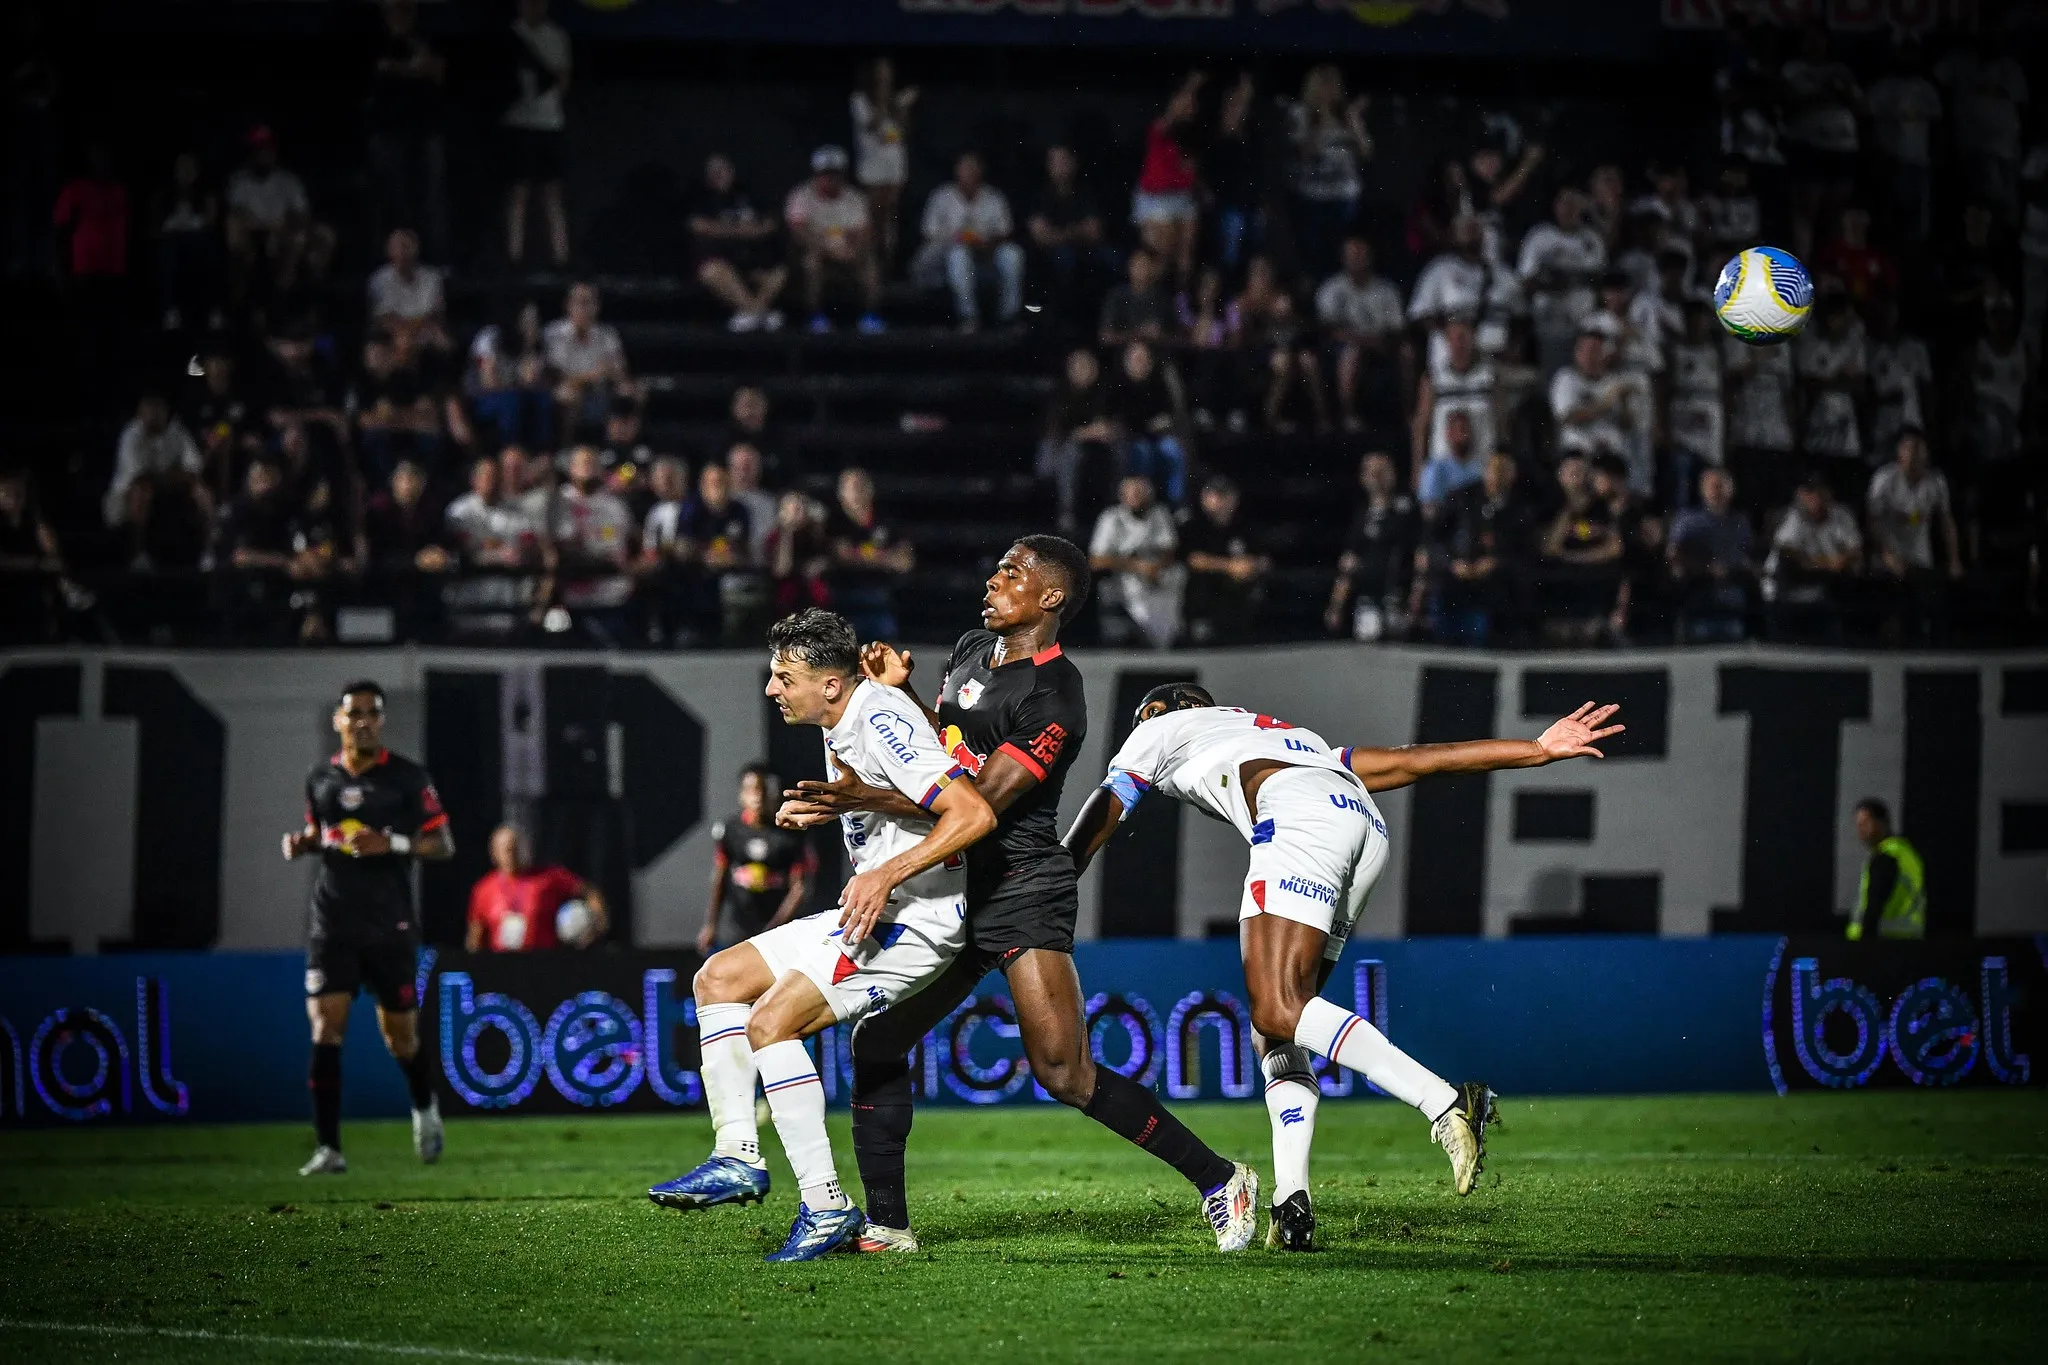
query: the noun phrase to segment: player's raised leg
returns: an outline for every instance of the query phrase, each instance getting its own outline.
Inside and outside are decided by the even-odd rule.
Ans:
[[[708,1159],[684,1175],[650,1188],[648,1197],[658,1204],[677,1209],[701,1209],[724,1203],[760,1202],[770,1188],[768,1171],[760,1153],[754,1098],[756,1067],[746,1028],[756,1000],[774,984],[774,974],[751,940],[719,952],[706,961],[694,980],[700,1039],[700,1072],[714,1130],[714,1151]]]
[[[312,1035],[308,1082],[317,1144],[312,1157],[300,1168],[301,1175],[346,1173],[347,1163],[342,1153],[339,1127],[342,1051],[353,994],[333,991],[307,996],[307,1009]]]
[[[821,1080],[802,1039],[836,1023],[835,1011],[815,983],[798,971],[789,971],[757,1003],[746,1030],[776,1129],[800,1189],[800,1208],[785,1246],[765,1258],[771,1262],[809,1260],[854,1243],[865,1219],[840,1186],[825,1123],[825,1103]]]

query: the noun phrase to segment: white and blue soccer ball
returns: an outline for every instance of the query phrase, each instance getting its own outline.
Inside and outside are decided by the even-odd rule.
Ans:
[[[1790,253],[1776,247],[1760,246],[1741,251],[1724,265],[1712,293],[1716,314],[1724,328],[1738,339],[1751,344],[1778,344],[1797,336],[1807,323],[1813,298],[1812,280],[1802,263]]]

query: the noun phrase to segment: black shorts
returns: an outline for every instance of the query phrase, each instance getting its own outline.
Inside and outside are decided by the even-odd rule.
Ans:
[[[974,948],[1007,958],[1020,950],[1039,949],[1072,953],[1078,912],[1078,876],[1071,854],[1059,848],[1029,862],[1015,865],[990,877],[977,879],[971,870],[967,895],[969,939]]]
[[[338,993],[353,997],[366,987],[385,1011],[408,1011],[418,1008],[416,977],[418,958],[417,944],[405,937],[363,941],[331,941],[317,936],[309,940],[304,990],[308,997]]]
[[[513,182],[545,183],[563,180],[562,132],[513,128],[506,130],[508,179]]]

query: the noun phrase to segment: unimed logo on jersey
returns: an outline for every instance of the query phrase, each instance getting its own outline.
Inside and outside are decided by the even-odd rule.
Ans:
[[[173,1073],[169,994],[161,979],[141,976],[134,978],[133,1044],[112,1015],[92,1007],[63,1007],[50,1012],[24,1034],[10,1019],[0,1016],[0,1119],[37,1117],[27,1102],[31,1093],[46,1115],[74,1122],[148,1113],[177,1119],[190,1113],[189,1090]]]

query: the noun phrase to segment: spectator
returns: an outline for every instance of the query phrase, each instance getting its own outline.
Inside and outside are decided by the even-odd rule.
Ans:
[[[275,136],[267,126],[258,125],[248,135],[249,160],[229,178],[227,189],[227,246],[237,269],[237,290],[247,287],[249,273],[258,261],[268,262],[273,282],[281,291],[298,282],[301,265],[313,280],[324,279],[336,240],[332,227],[313,220],[309,200],[301,178],[280,166]]]
[[[538,529],[544,530],[552,524],[558,479],[555,459],[541,452],[530,453],[512,444],[501,451],[499,460],[503,495],[507,501],[521,509]],[[544,557],[552,555],[552,544],[543,536]]]
[[[1261,211],[1263,184],[1260,130],[1255,117],[1256,85],[1251,71],[1243,69],[1222,98],[1215,133],[1203,155],[1201,180],[1211,199],[1215,263],[1234,273],[1262,234]]]
[[[1950,127],[1968,195],[1992,207],[1999,220],[2009,226],[2018,220],[2017,176],[2023,127],[2022,107],[2029,102],[2030,92],[2022,63],[1992,33],[1981,31],[1945,56],[1934,67],[1934,78],[1948,90],[1948,106],[1953,112]]]
[[[1895,640],[1910,624],[1913,636],[1921,643],[1933,643],[1944,618],[1942,577],[1960,580],[1964,572],[1961,540],[1954,517],[1948,480],[1930,465],[1927,437],[1917,427],[1906,427],[1896,437],[1894,462],[1877,471],[1869,485],[1864,508],[1873,575],[1892,589],[1895,610],[1886,630]],[[1939,527],[1944,553],[1937,559],[1934,531]]]
[[[1983,311],[1984,327],[1969,354],[1964,439],[1979,468],[1980,493],[2019,494],[2023,423],[2027,410],[2027,375],[2029,364],[2025,348],[2019,345],[2017,315],[2009,295],[1998,294],[1989,298]]]
[[[1846,286],[1849,298],[1860,306],[1876,298],[1893,296],[1898,286],[1897,266],[1889,253],[1870,243],[1870,212],[1862,206],[1851,204],[1841,210],[1838,234],[1823,248],[1815,263],[1819,273],[1835,276]]]
[[[539,526],[524,507],[506,493],[502,473],[505,457],[496,460],[486,456],[472,462],[468,492],[456,498],[445,511],[445,523],[452,547],[464,571],[522,571],[539,567],[543,559]],[[505,454],[523,465],[523,456],[513,447]]]
[[[1606,268],[1609,256],[1600,232],[1588,219],[1587,195],[1568,185],[1557,192],[1553,202],[1553,221],[1532,227],[1523,242],[1516,270],[1522,286],[1529,296],[1541,364],[1546,371],[1561,368],[1573,347],[1575,335],[1596,306],[1595,284]]]
[[[802,494],[792,491],[783,493],[777,502],[775,523],[768,535],[763,563],[769,575],[773,609],[779,618],[807,607],[824,607],[831,601],[827,579],[832,563],[832,546],[824,532],[822,512]]]
[[[706,159],[703,184],[689,210],[689,223],[698,280],[732,311],[728,325],[731,331],[778,330],[784,317],[774,305],[787,280],[786,254],[777,241],[781,229],[773,216],[759,212],[747,192],[737,184],[733,162],[722,153],[714,153]]]
[[[84,172],[62,185],[52,209],[52,225],[62,233],[64,274],[72,282],[118,281],[128,273],[127,241],[130,209],[128,191],[111,166],[106,148],[98,143],[88,148]]]
[[[333,566],[331,558],[308,540],[302,521],[303,508],[294,501],[273,458],[264,453],[249,463],[241,493],[225,508],[217,537],[216,560],[223,568],[221,618],[229,639],[252,639],[264,643],[282,643],[294,636],[308,643],[325,637],[325,620],[314,586],[327,578]]]
[[[1156,650],[1170,649],[1180,634],[1186,569],[1176,561],[1178,538],[1172,517],[1159,505],[1151,481],[1132,474],[1119,483],[1119,500],[1099,514],[1089,543],[1091,567],[1097,575],[1114,575],[1097,579],[1106,611],[1102,623],[1105,641],[1114,645],[1127,644],[1132,627]]]
[[[1207,76],[1201,71],[1190,72],[1170,98],[1161,114],[1147,126],[1144,157],[1132,197],[1132,221],[1138,228],[1140,243],[1177,284],[1191,279],[1198,214],[1195,196],[1195,168],[1183,147],[1182,138],[1196,118],[1198,96]]]
[[[1797,384],[1792,346],[1753,346],[1728,335],[1721,338],[1725,373],[1729,383],[1727,439],[1731,469],[1739,485],[1748,489],[1756,506],[1772,509],[1784,506],[1797,480],[1792,455],[1794,447],[1793,406]]]
[[[878,219],[880,260],[886,268],[897,260],[902,193],[908,179],[908,142],[912,111],[920,93],[916,86],[897,88],[892,59],[880,55],[865,67],[860,85],[849,98],[856,156],[855,177]]]
[[[635,571],[650,599],[649,639],[654,645],[694,643],[698,612],[695,571],[692,565],[694,546],[688,535],[690,504],[686,465],[679,459],[666,455],[654,461],[647,480],[653,500],[643,519]]]
[[[1353,638],[1364,643],[1402,635],[1417,609],[1410,590],[1422,586],[1413,572],[1422,523],[1414,499],[1398,490],[1398,475],[1392,456],[1374,451],[1361,460],[1359,481],[1364,495],[1341,552],[1323,622],[1331,634],[1348,629]]]
[[[1488,459],[1483,479],[1452,494],[1434,522],[1425,560],[1429,571],[1428,611],[1431,634],[1438,641],[1482,647],[1498,636],[1514,637],[1520,630],[1525,563],[1530,540],[1531,516],[1516,492],[1517,468],[1513,458],[1497,452]]]
[[[1176,296],[1175,307],[1190,400],[1194,407],[1193,420],[1197,428],[1207,430],[1214,428],[1213,410],[1226,410],[1233,430],[1243,429],[1244,421],[1237,374],[1232,371],[1236,357],[1220,272],[1206,266],[1198,273],[1192,295],[1185,291]]]
[[[547,325],[542,337],[547,364],[557,378],[556,398],[571,429],[563,434],[572,436],[576,427],[601,424],[615,395],[633,392],[625,351],[616,329],[599,321],[600,299],[595,285],[587,282],[577,282],[566,292],[564,316]]]
[[[1642,492],[1654,488],[1654,473],[1648,441],[1650,413],[1649,390],[1642,376],[1612,371],[1607,343],[1596,331],[1581,332],[1573,348],[1571,365],[1559,370],[1551,381],[1550,406],[1558,425],[1557,443],[1560,454],[1577,454],[1588,458],[1603,453],[1618,455],[1629,463],[1631,483]]]
[[[794,454],[787,435],[772,419],[771,405],[764,389],[753,385],[743,385],[735,389],[729,407],[727,423],[713,451],[722,452],[737,444],[747,444],[760,452],[768,477],[785,482],[791,477]]]
[[[471,342],[463,390],[477,421],[494,428],[484,439],[503,443],[552,445],[555,435],[555,376],[551,373],[538,302],[526,300],[501,321],[484,325]]]
[[[1860,940],[1868,930],[1883,939],[1919,940],[1926,937],[1925,866],[1915,846],[1893,831],[1889,808],[1882,800],[1872,797],[1858,802],[1853,817],[1857,838],[1869,852],[1859,882],[1858,898],[1845,933],[1848,941]]]
[[[1186,565],[1185,614],[1190,641],[1198,645],[1248,643],[1252,636],[1255,614],[1264,594],[1264,581],[1273,568],[1270,557],[1253,551],[1248,529],[1240,514],[1241,496],[1235,483],[1219,474],[1204,482],[1195,514],[1182,519],[1178,534]]]
[[[1901,39],[1892,45],[1889,73],[1872,84],[1866,95],[1872,134],[1886,196],[1884,203],[1894,240],[1913,246],[1925,242],[1931,230],[1932,172],[1932,126],[1945,112],[1939,92],[1923,71],[1922,55],[1917,45]]]
[[[107,526],[127,529],[131,539],[131,555],[137,568],[195,565],[204,546],[205,528],[211,519],[212,502],[202,481],[203,462],[200,450],[184,426],[171,415],[170,406],[160,394],[145,394],[133,419],[123,428],[118,442],[114,472],[101,506]]]
[[[1672,526],[1667,547],[1667,561],[1679,608],[1679,639],[1684,643],[1737,642],[1746,635],[1755,568],[1752,525],[1747,514],[1734,506],[1735,480],[1724,469],[1709,467],[1699,477],[1699,504],[1679,513]]]
[[[202,181],[199,158],[188,150],[175,157],[170,187],[160,196],[152,216],[157,243],[159,282],[164,331],[182,330],[188,316],[204,322],[221,297],[222,219],[220,195]]]
[[[442,582],[457,562],[448,545],[449,536],[444,519],[426,498],[427,478],[418,463],[403,459],[394,470],[388,488],[372,496],[365,508],[360,557],[369,586],[378,601],[388,602],[393,607],[397,639],[416,640],[429,630],[438,612]]]
[[[384,30],[372,69],[367,111],[372,237],[383,238],[393,227],[410,226],[420,231],[428,257],[447,260],[449,243],[446,189],[446,152],[443,128],[446,61],[417,30],[417,0],[383,0]]]
[[[1101,214],[1092,196],[1079,183],[1079,160],[1072,147],[1056,145],[1046,149],[1046,184],[1026,221],[1027,233],[1047,284],[1047,294],[1054,316],[1066,322],[1081,317],[1081,299],[1095,293],[1115,272],[1116,253],[1105,242]]]
[[[1586,458],[1569,452],[1561,457],[1555,474],[1562,502],[1541,539],[1541,559],[1550,567],[1545,576],[1544,624],[1546,637],[1555,644],[1578,645],[1594,643],[1604,629],[1613,628],[1613,615],[1626,609],[1621,597],[1625,585],[1618,570],[1625,549],[1607,506],[1595,495]]]
[[[1772,636],[1781,639],[1816,638],[1832,642],[1840,640],[1842,593],[1857,575],[1864,548],[1854,517],[1834,501],[1831,485],[1824,475],[1809,475],[1798,488],[1794,502],[1777,529],[1764,568],[1764,593]]]
[[[816,150],[811,157],[812,176],[792,190],[785,203],[784,215],[813,333],[829,332],[832,324],[822,305],[828,288],[851,289],[858,294],[863,310],[857,327],[868,335],[885,329],[879,314],[880,272],[870,213],[865,198],[846,184],[847,157],[843,148],[829,144]]]
[[[1866,371],[1871,401],[1869,449],[1874,453],[1895,449],[1899,432],[1906,426],[1925,427],[1934,377],[1931,358],[1925,342],[1918,337],[1901,333],[1899,322],[1899,307],[1895,299],[1875,299],[1866,310],[1869,334]]]
[[[17,645],[46,643],[55,636],[60,602],[78,593],[65,577],[66,567],[55,532],[36,498],[27,470],[19,468],[0,469],[0,644]]]
[[[606,645],[625,639],[624,609],[631,596],[632,584],[625,571],[632,560],[634,528],[627,505],[604,485],[603,472],[595,449],[586,445],[576,447],[571,454],[567,479],[557,491],[550,530],[559,564],[557,588],[559,603],[580,616],[584,625]]]
[[[1313,277],[1325,276],[1337,267],[1340,246],[1356,218],[1362,190],[1362,163],[1372,158],[1374,147],[1363,118],[1369,101],[1364,94],[1347,100],[1343,76],[1334,64],[1321,64],[1311,68],[1304,77],[1300,100],[1288,107],[1288,135],[1292,148],[1292,214],[1300,266]]]
[[[754,546],[757,538],[748,506],[735,499],[731,475],[724,465],[708,461],[700,470],[697,494],[685,511],[682,530],[702,575],[698,585],[698,610],[696,625],[701,637],[734,644],[750,637],[751,615],[763,600],[755,570]]]
[[[1858,116],[1864,97],[1850,68],[1830,56],[1826,26],[1811,22],[1803,32],[1801,56],[1785,63],[1781,72],[1781,85],[1787,104],[1786,128],[1793,169],[1793,240],[1795,253],[1810,259],[1814,243],[1814,224],[1838,207],[1853,186],[1860,144]]]
[[[898,635],[894,596],[896,581],[916,568],[915,547],[881,519],[876,507],[874,482],[866,470],[852,466],[839,474],[836,487],[837,503],[829,515],[826,530],[834,567],[832,595],[835,607],[851,621],[862,639],[892,639]]]
[[[1079,347],[1068,354],[1061,381],[1050,402],[1035,464],[1038,477],[1051,481],[1056,491],[1059,525],[1064,533],[1077,527],[1089,468],[1108,468],[1118,434],[1108,386],[1102,382],[1099,364],[1093,352]]]
[[[1316,296],[1317,318],[1334,350],[1333,369],[1341,423],[1347,432],[1361,429],[1358,411],[1362,387],[1375,412],[1397,409],[1405,370],[1413,367],[1412,355],[1403,344],[1404,315],[1398,288],[1375,274],[1371,244],[1362,236],[1351,236],[1343,242],[1341,270],[1324,281]]]
[[[1418,277],[1408,304],[1408,319],[1436,332],[1453,316],[1474,319],[1483,350],[1496,351],[1506,342],[1506,314],[1520,302],[1513,273],[1495,268],[1484,256],[1484,226],[1478,218],[1463,213],[1452,223],[1450,248],[1430,260]]]
[[[1690,302],[1683,306],[1683,335],[1670,347],[1669,394],[1667,425],[1674,458],[1680,469],[1673,485],[1682,490],[1693,483],[1689,470],[1726,464],[1724,368],[1715,319],[1705,304]]]
[[[756,564],[763,562],[767,536],[775,523],[777,496],[763,487],[763,461],[760,451],[750,444],[736,443],[727,451],[725,465],[729,475],[732,499],[746,509],[749,520],[749,560]]]
[[[1598,237],[1609,260],[1621,249],[1623,230],[1626,224],[1626,205],[1625,180],[1619,166],[1610,162],[1596,165],[1589,176],[1584,194],[1584,221]]]
[[[387,340],[372,339],[364,345],[362,371],[351,394],[365,468],[381,482],[400,458],[411,456],[431,467],[438,463],[442,434],[442,415],[411,356]]]
[[[1163,491],[1169,505],[1177,505],[1185,495],[1188,458],[1182,435],[1186,428],[1185,400],[1178,377],[1170,361],[1161,360],[1148,343],[1133,340],[1122,349],[1118,376],[1109,393],[1108,410],[1122,440],[1124,473],[1142,475]]]
[[[1269,430],[1288,434],[1296,429],[1296,423],[1286,415],[1289,398],[1297,387],[1306,393],[1317,432],[1328,430],[1329,418],[1319,356],[1305,333],[1293,296],[1280,287],[1271,258],[1262,255],[1251,258],[1244,288],[1231,304],[1227,317],[1234,345],[1242,350],[1248,367],[1268,375],[1263,405],[1264,423]]]
[[[1805,417],[1800,448],[1810,463],[1822,460],[1832,469],[1839,497],[1859,497],[1866,472],[1857,409],[1866,389],[1866,357],[1862,324],[1838,283],[1820,293],[1815,306],[1816,318],[1792,346]]]
[[[1702,198],[1700,207],[1702,246],[1710,263],[1717,263],[1758,242],[1763,237],[1763,219],[1761,205],[1752,185],[1751,167],[1747,157],[1732,153],[1723,157],[1715,190]]]
[[[1140,249],[1132,252],[1126,267],[1127,281],[1108,292],[1101,309],[1098,340],[1104,348],[1121,346],[1135,339],[1158,344],[1170,335],[1175,323],[1175,314],[1169,294],[1160,285],[1158,259],[1149,251]]]
[[[532,866],[526,835],[509,823],[494,830],[489,843],[493,870],[478,880],[470,894],[464,944],[465,952],[518,952],[589,946],[609,930],[608,908],[601,890],[561,865]],[[580,900],[589,910],[595,923],[585,941],[565,944],[558,936],[557,917],[563,905]]]
[[[1628,465],[1615,455],[1597,456],[1589,466],[1593,495],[1605,508],[1622,546],[1620,592],[1609,621],[1614,641],[1622,644],[1640,620],[1652,614],[1661,614],[1667,604],[1664,596],[1662,568],[1666,552],[1664,519],[1630,486]]]
[[[1441,432],[1442,448],[1419,466],[1415,488],[1425,517],[1433,519],[1453,493],[1482,480],[1490,454],[1477,443],[1472,411],[1465,409],[1453,409],[1445,414]]]
[[[387,263],[370,276],[367,288],[371,329],[384,333],[405,356],[426,350],[445,353],[451,346],[445,326],[445,300],[441,272],[419,262],[419,236],[408,228],[394,229],[387,241]]]
[[[1022,309],[1024,250],[1012,239],[1013,223],[1007,198],[1000,190],[986,183],[981,155],[970,151],[956,158],[953,181],[936,188],[928,199],[922,222],[924,243],[911,264],[912,279],[925,288],[950,285],[959,329],[970,333],[979,327],[978,290],[993,277],[998,289],[998,320],[1005,324],[1013,322]]]
[[[1504,242],[1507,238],[1507,214],[1513,204],[1529,189],[1547,153],[1543,143],[1522,141],[1520,128],[1510,119],[1490,119],[1487,131],[1467,159],[1456,211],[1466,211],[1479,218],[1485,229],[1485,255],[1490,263],[1500,264]]]
[[[1466,483],[1476,481],[1483,471],[1476,464],[1499,447],[1494,418],[1495,368],[1478,351],[1476,333],[1470,321],[1455,317],[1443,327],[1444,346],[1432,355],[1418,388],[1411,428],[1411,467],[1418,490],[1437,461],[1458,461],[1457,470],[1439,469],[1437,479],[1452,477],[1449,487],[1439,487],[1443,495]],[[1461,453],[1452,440],[1453,417],[1462,417],[1468,440]],[[1425,504],[1441,501],[1425,494]],[[1468,471],[1462,462],[1474,461]]]
[[[548,18],[548,0],[519,0],[510,28],[511,85],[518,92],[499,120],[506,131],[511,175],[507,206],[506,257],[515,267],[523,263],[529,211],[536,187],[549,236],[550,256],[557,270],[568,266],[570,252],[563,188],[563,147],[566,124],[565,98],[572,78],[571,46],[567,33]]]

